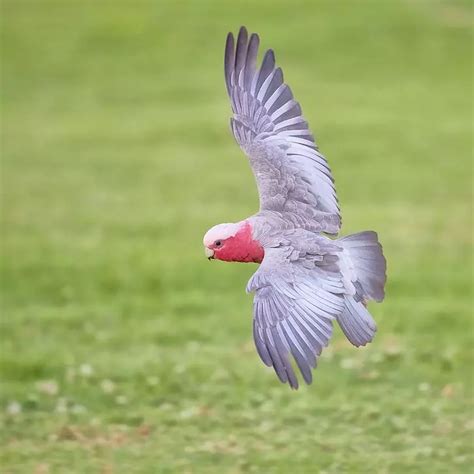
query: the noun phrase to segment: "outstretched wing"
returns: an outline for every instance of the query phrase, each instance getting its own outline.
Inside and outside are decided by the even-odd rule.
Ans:
[[[253,323],[254,339],[258,353],[265,364],[273,367],[281,382],[288,383],[293,388],[298,388],[298,381],[291,364],[292,355],[306,382],[309,384],[313,381],[311,369],[316,367],[317,359],[328,342],[332,334],[332,320],[343,312],[345,288],[339,272],[334,262],[334,255],[328,250],[326,254],[323,248],[318,256],[305,256],[301,259],[294,260],[290,248],[270,248],[265,250],[264,260],[247,285],[247,291],[254,291],[254,318]]]
[[[307,223],[310,228],[332,234],[337,234],[341,224],[339,209],[334,183],[330,169],[323,155],[319,152],[307,123],[303,117],[300,106],[293,96],[289,86],[284,83],[282,69],[275,67],[275,58],[272,50],[266,51],[260,68],[256,68],[256,59],[259,45],[259,37],[253,33],[249,39],[247,31],[243,26],[240,30],[235,46],[232,33],[228,34],[225,51],[225,79],[233,110],[231,121],[231,127],[236,140],[248,156],[256,179],[259,192],[261,210],[269,210],[296,214]]]

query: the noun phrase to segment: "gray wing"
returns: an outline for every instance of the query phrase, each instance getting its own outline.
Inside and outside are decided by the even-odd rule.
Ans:
[[[264,260],[247,285],[247,291],[254,291],[254,313],[253,328],[255,345],[262,361],[268,366],[272,366],[281,382],[288,383],[293,388],[298,388],[298,381],[291,364],[291,355],[296,362],[306,383],[310,384],[312,380],[311,369],[316,367],[317,358],[332,336],[332,320],[343,312],[345,291],[341,276],[334,262],[334,257],[329,250],[322,249],[317,255],[306,255],[302,258],[295,258],[293,248],[266,248]]]
[[[314,139],[302,114],[300,106],[293,96],[289,86],[284,83],[282,69],[275,67],[275,58],[272,50],[266,51],[260,68],[255,67],[259,43],[258,35],[252,34],[249,39],[246,29],[242,26],[235,46],[232,33],[228,34],[225,51],[225,80],[233,111],[231,127],[237,142],[249,157],[251,166],[256,179],[260,198],[260,209],[296,214],[308,224],[308,228],[332,234],[337,234],[341,226],[340,212],[333,180],[330,169],[323,155],[319,152]]]

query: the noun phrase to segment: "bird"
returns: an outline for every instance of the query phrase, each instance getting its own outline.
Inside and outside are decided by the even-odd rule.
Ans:
[[[260,265],[246,286],[247,293],[253,293],[253,336],[257,352],[265,365],[273,368],[279,380],[294,389],[299,387],[296,366],[307,385],[312,383],[313,371],[324,347],[328,345],[336,321],[349,341],[356,347],[364,346],[374,338],[377,326],[367,308],[368,301],[380,302],[384,299],[386,278],[386,261],[376,231],[365,231],[338,238],[341,227],[341,215],[331,170],[325,158],[320,152],[299,104],[284,80],[282,69],[276,66],[274,50],[268,48],[259,67],[257,61],[260,39],[256,33],[250,35],[245,27],[241,27],[236,40],[231,32],[227,35],[224,57],[225,82],[232,109],[230,125],[234,138],[247,157],[254,175],[259,195],[259,212],[239,222],[218,224],[208,230],[203,239],[205,255],[210,260],[255,263]]]

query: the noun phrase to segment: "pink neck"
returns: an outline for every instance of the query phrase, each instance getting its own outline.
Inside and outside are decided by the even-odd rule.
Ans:
[[[247,221],[243,221],[239,231],[233,236],[227,239],[226,240],[223,248],[215,251],[215,258],[225,261],[242,262],[250,262],[261,263],[264,257],[264,250],[258,241],[254,240],[252,236],[252,229],[250,223]]]

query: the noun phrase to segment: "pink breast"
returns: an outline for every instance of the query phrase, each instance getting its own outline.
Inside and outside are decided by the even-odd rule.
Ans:
[[[246,262],[250,262],[261,263],[264,257],[264,249],[257,240],[253,240],[251,224],[247,221],[244,221],[243,225],[236,235],[226,240],[224,248],[218,252],[216,252],[216,257],[223,261]]]

